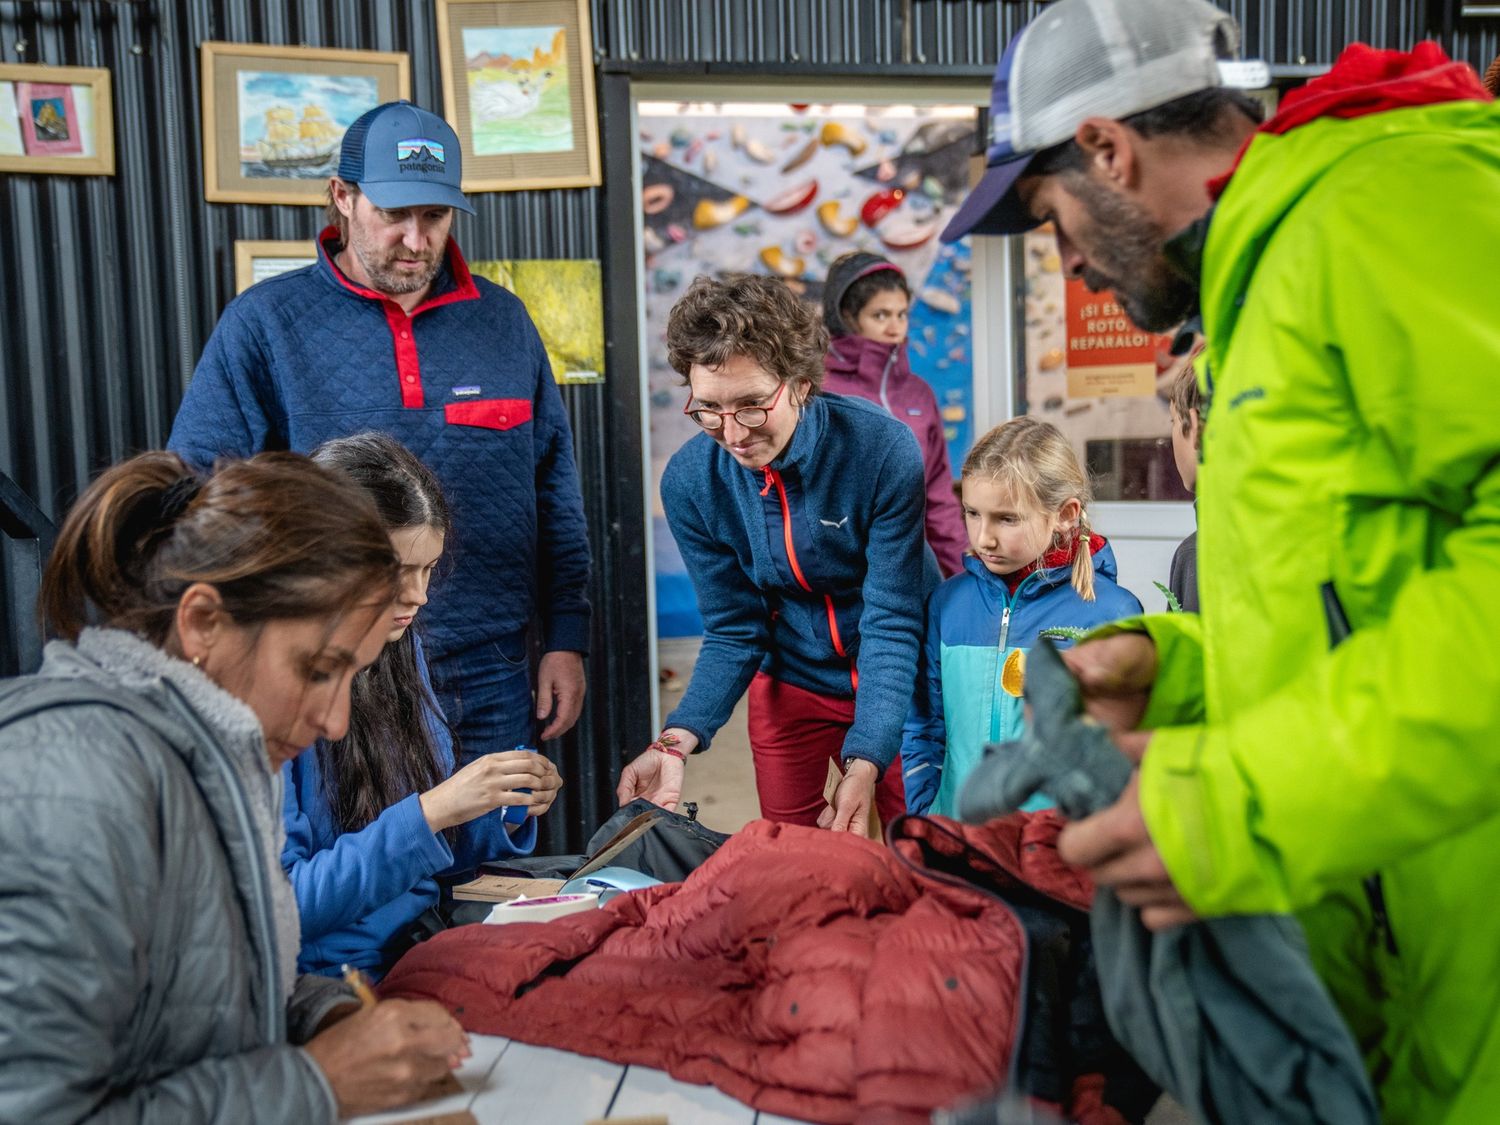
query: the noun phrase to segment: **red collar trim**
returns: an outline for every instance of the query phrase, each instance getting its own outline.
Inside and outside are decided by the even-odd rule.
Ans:
[[[407,316],[411,318],[429,309],[461,301],[480,299],[480,294],[456,240],[450,236],[446,249],[446,262],[454,283],[453,288],[418,305]],[[335,226],[330,225],[321,232],[317,239],[320,255],[339,284],[350,292],[364,298],[394,305],[394,301],[387,295],[354,283],[338,266],[334,259],[335,247],[339,245],[339,233]]]
[[[1039,570],[1053,568],[1071,564],[1075,558],[1077,545],[1079,541],[1076,539],[1067,545],[1047,552],[1039,562],[1033,562],[1015,573],[1004,578],[1009,590],[1013,594],[1025,578]],[[1106,541],[1102,535],[1095,533],[1089,536],[1089,551],[1091,556],[1098,553],[1105,545]]]
[[[1451,60],[1437,43],[1423,40],[1409,52],[1376,49],[1360,42],[1349,45],[1327,73],[1288,93],[1277,113],[1248,137],[1227,173],[1208,181],[1209,196],[1215,200],[1223,193],[1252,141],[1260,134],[1281,135],[1312,121],[1326,117],[1349,119],[1386,111],[1463,100],[1490,101],[1494,99],[1469,65]]]

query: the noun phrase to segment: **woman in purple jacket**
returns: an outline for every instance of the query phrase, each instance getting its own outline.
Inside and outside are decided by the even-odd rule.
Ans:
[[[481,861],[529,853],[536,843],[536,819],[550,807],[562,782],[555,767],[539,753],[525,749],[486,754],[456,771],[453,737],[434,697],[422,646],[411,628],[450,530],[449,512],[435,477],[409,450],[388,435],[370,432],[324,443],[313,455],[315,461],[348,474],[372,496],[402,566],[386,647],[373,664],[352,682],[349,732],[336,743],[319,742],[287,764],[284,818],[288,835],[281,858],[295,890],[303,928],[299,970],[336,976],[345,963],[380,978],[420,932],[441,927],[439,873],[471,871]]]
[[[824,290],[824,320],[831,339],[825,362],[824,391],[859,397],[875,403],[911,428],[923,453],[926,493],[925,537],[945,578],[961,572],[968,536],[953,485],[953,477],[941,418],[932,386],[911,371],[906,343],[911,295],[904,273],[886,258],[858,250],[842,255],[831,265]]]

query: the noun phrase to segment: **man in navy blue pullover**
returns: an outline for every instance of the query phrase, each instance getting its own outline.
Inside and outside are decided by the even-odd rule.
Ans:
[[[438,474],[453,509],[452,572],[435,584],[425,639],[441,703],[459,734],[464,759],[529,743],[537,736],[555,738],[574,726],[583,704],[590,610],[586,594],[590,555],[568,420],[540,338],[522,303],[507,291],[471,274],[450,232],[455,209],[474,213],[461,191],[461,156],[457,135],[441,118],[404,101],[373,108],[349,127],[329,190],[328,227],[319,235],[316,264],[260,282],[228,305],[201,358],[173,426],[169,447],[198,465],[268,449],[310,450],[325,440],[365,430],[383,430],[404,443]],[[534,617],[540,624],[543,646],[533,707],[526,636]]]

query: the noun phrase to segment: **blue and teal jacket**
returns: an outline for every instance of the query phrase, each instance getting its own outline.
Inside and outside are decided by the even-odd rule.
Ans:
[[[1000,674],[1011,651],[1033,647],[1042,631],[1057,627],[1093,628],[1142,611],[1138,599],[1116,583],[1117,569],[1112,550],[1101,537],[1094,536],[1092,556],[1095,572],[1095,600],[1087,603],[1071,585],[1071,563],[1041,568],[1023,578],[1012,595],[1004,578],[993,574],[974,556],[965,557],[965,571],[945,581],[928,600],[925,648],[911,711],[905,727],[901,753],[908,812],[956,816],[957,794],[988,744],[1018,738],[1023,726],[1023,700],[1003,690]],[[1044,798],[1027,808],[1047,805]]]
[[[694,436],[670,459],[661,481],[664,512],[693,582],[706,633],[685,697],[664,724],[690,730],[706,748],[758,671],[826,697],[856,700],[855,719],[843,742],[842,759],[868,759],[883,771],[899,751],[920,646],[922,603],[940,577],[924,546],[924,473],[921,453],[909,426],[862,399],[817,394],[808,400],[785,452],[762,471],[745,469],[706,432]]]
[[[457,828],[456,845],[451,849],[443,834],[429,829],[416,792],[387,808],[377,819],[357,832],[343,833],[334,816],[315,744],[284,766],[286,839],[281,860],[295,891],[301,918],[302,944],[298,960],[299,972],[337,976],[346,962],[379,980],[392,966],[406,944],[401,940],[417,918],[440,901],[439,873],[467,871],[488,860],[531,853],[537,840],[537,819],[529,817],[511,833],[497,811]],[[428,715],[444,775],[452,772],[454,760],[452,737],[438,712]],[[427,663],[419,641],[415,650],[429,700],[432,696]]]

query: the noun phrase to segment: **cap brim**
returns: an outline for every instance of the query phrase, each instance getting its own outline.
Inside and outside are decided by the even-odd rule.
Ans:
[[[387,210],[415,207],[447,206],[472,214],[476,213],[459,189],[445,185],[426,182],[406,182],[366,181],[358,183],[360,190],[378,207]]]
[[[999,235],[1021,233],[1041,224],[1024,207],[1014,191],[1015,184],[1024,174],[1036,153],[1024,153],[988,167],[980,182],[976,185],[942,233],[941,241],[952,242],[969,234]]]

